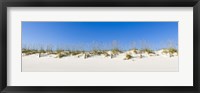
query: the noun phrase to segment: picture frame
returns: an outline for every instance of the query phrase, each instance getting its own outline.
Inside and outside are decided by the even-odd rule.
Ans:
[[[199,61],[199,39],[200,41],[199,35],[200,25],[199,27],[200,21],[200,0],[172,0],[168,1],[162,0],[114,0],[116,1],[108,0],[55,0],[44,0],[46,1],[36,0],[33,1],[29,0],[2,0],[0,3],[0,29],[1,27],[0,34],[1,34],[0,43],[1,47],[0,48],[1,52],[0,63],[1,68],[0,71],[0,88],[2,93],[30,93],[34,92],[39,93],[47,92],[54,93],[75,92],[79,93],[84,92],[120,92],[125,93],[123,92],[131,93],[129,92],[138,93],[156,93],[154,92],[163,93],[169,93],[167,92],[176,93],[199,93],[199,83],[200,79],[199,77],[200,75],[199,70],[200,66]],[[8,49],[7,42],[7,8],[10,7],[70,7],[68,6],[73,7],[193,7],[193,56],[193,86],[65,86],[67,87],[61,86],[7,86],[7,59],[7,53]]]

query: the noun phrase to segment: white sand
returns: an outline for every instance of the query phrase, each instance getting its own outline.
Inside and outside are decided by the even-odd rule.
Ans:
[[[96,56],[85,59],[83,57],[79,58],[76,57],[78,56],[72,56],[60,58],[55,58],[51,56],[40,57],[39,59],[38,54],[33,54],[35,55],[23,56],[22,59],[22,71],[25,72],[136,72],[134,71],[141,72],[163,72],[161,71],[167,72],[178,71],[178,56],[172,57],[171,58],[167,56],[156,56],[141,58],[143,59],[138,58],[134,58],[130,60],[123,60],[124,54],[118,55],[120,56],[112,59],[108,57],[100,56]]]

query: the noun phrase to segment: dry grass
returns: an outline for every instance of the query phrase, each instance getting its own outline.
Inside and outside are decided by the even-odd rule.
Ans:
[[[169,54],[170,57],[173,57],[175,53],[179,54],[178,53],[177,49],[173,48],[166,48],[168,49],[164,49],[162,52],[162,53],[167,54]]]
[[[142,54],[143,53],[154,54],[156,53],[152,50],[148,48],[147,48],[140,50]]]
[[[125,60],[129,60],[129,59],[133,58],[133,56],[129,54],[126,54]]]
[[[113,48],[115,49],[112,49],[112,54],[117,55],[123,52],[117,48]]]
[[[26,55],[37,54],[39,54],[39,57],[46,55],[48,55],[52,54],[57,55],[58,58],[60,58],[68,56],[76,56],[80,57],[83,56],[84,58],[88,58],[94,56],[100,56],[102,55],[106,57],[110,57],[112,58],[116,57],[120,54],[126,51],[122,51],[120,47],[119,49],[119,45],[118,41],[113,41],[108,48],[104,46],[104,49],[101,43],[95,42],[90,46],[88,46],[89,51],[84,50],[84,48],[76,48],[70,49],[69,47],[67,48],[60,48],[60,47],[55,50],[55,48],[53,49],[52,47],[54,46],[49,46],[51,45],[45,47],[41,47],[37,49],[33,48],[31,49],[32,46],[27,47],[29,48],[24,48],[22,49],[22,53]],[[151,55],[154,55],[155,53],[150,47],[149,49],[149,44],[145,41],[141,43],[141,49],[137,49],[136,47],[136,43],[134,42],[132,43],[131,50],[128,51],[129,52],[136,54],[140,54],[140,58],[143,58],[143,53],[147,53]],[[171,57],[172,55],[173,57],[174,53],[178,53],[177,49],[173,48],[165,48],[162,53],[166,54],[170,54]],[[134,57],[130,54],[126,54],[125,57],[127,60],[132,58]]]

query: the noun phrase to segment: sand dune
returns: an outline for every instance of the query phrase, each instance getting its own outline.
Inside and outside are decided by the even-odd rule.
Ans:
[[[133,71],[139,72],[143,72],[141,71],[148,72],[158,72],[165,71],[163,72],[174,71],[178,71],[178,57],[175,53],[173,57],[169,57],[169,55],[167,54],[163,54],[161,49],[160,51],[155,51],[155,54],[151,55],[146,53],[143,53],[143,58],[140,58],[140,54],[138,54],[130,53],[132,51],[125,52],[120,54],[113,58],[107,57],[103,55],[88,57],[90,58],[85,59],[84,56],[77,55],[75,56],[69,56],[61,58],[56,58],[56,55],[53,54],[44,56],[39,58],[38,54],[27,55],[23,55],[22,58],[22,71],[25,72],[135,72]],[[124,60],[125,57],[127,53],[128,53],[135,57],[128,60]]]

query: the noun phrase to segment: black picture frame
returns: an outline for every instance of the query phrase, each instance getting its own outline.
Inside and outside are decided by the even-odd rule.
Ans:
[[[200,51],[199,49],[200,35],[199,30],[200,32],[200,0],[1,0],[0,3],[0,37],[0,71],[0,91],[3,93],[64,93],[68,92],[67,93],[96,92],[102,92],[109,93],[107,92],[126,93],[200,93],[199,87],[200,83],[200,75],[199,71],[200,71],[199,55]],[[160,86],[105,86],[75,86],[77,87],[69,86],[65,87],[53,86],[35,86],[37,87],[29,86],[7,86],[7,7],[69,7],[67,6],[74,7],[89,7],[87,6],[94,7],[193,7],[193,50],[194,55],[193,57],[194,67],[193,74],[194,72],[193,80],[194,86]]]

